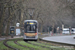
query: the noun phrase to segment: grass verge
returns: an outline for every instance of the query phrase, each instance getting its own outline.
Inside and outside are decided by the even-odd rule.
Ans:
[[[51,49],[40,47],[41,46],[36,46],[25,42],[23,41],[18,41],[19,44],[27,46],[33,48],[35,48],[35,50],[49,50]]]
[[[34,42],[30,42],[30,43],[42,46],[48,47],[58,50],[69,50],[66,48],[56,46],[52,46],[46,43],[47,44],[43,43],[39,43],[32,41]]]
[[[12,41],[8,41],[7,44],[11,46],[20,50],[31,50],[28,48],[22,47],[16,44]]]
[[[11,49],[7,47],[2,43],[5,41],[0,41],[0,50],[11,50]]]

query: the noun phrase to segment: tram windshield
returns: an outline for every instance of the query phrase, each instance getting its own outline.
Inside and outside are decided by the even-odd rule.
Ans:
[[[27,25],[26,27],[26,31],[24,32],[29,33],[36,33],[36,25]]]

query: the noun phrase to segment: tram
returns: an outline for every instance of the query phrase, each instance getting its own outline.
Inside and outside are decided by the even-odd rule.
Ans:
[[[24,33],[23,40],[26,41],[37,41],[38,37],[38,24],[37,26],[38,22],[35,20],[25,20],[24,23]]]

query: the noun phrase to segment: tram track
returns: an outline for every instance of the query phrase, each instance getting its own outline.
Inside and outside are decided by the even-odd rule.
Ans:
[[[52,48],[51,46],[53,46],[53,45],[49,45],[49,44],[48,45],[46,41],[38,40],[38,41],[28,41],[28,42],[26,42],[22,40],[19,40],[17,39],[17,40],[6,40],[3,42],[4,45],[9,48],[13,50],[21,50],[22,49],[11,44],[10,44],[11,43],[13,42],[13,44],[17,45],[17,46],[23,47],[23,49],[25,49],[28,48],[29,50],[36,50],[37,49],[37,50],[39,49],[42,48],[42,49],[47,48],[44,50],[49,49],[49,50],[60,50],[62,47],[59,48],[55,48],[56,47]],[[31,46],[36,46],[41,48],[31,47]],[[8,44],[8,42],[11,42]],[[28,45],[31,45],[31,46],[28,46]],[[29,44],[27,45],[27,44]],[[23,43],[22,43],[23,42]],[[39,44],[38,43],[39,43]],[[10,45],[9,44],[10,44]],[[24,44],[24,45],[23,44]]]
[[[38,41],[37,43],[42,43],[46,45],[53,46],[61,46],[58,44],[52,43],[44,41],[40,40],[42,41]],[[48,44],[47,45],[47,43],[48,43]]]
[[[42,47],[43,48],[47,48],[53,50],[57,50],[49,47],[38,45],[33,43],[27,42],[28,43],[33,45]]]
[[[32,48],[25,45],[19,44],[17,41],[19,40],[15,40],[14,43],[23,47],[26,47],[32,50],[35,50],[35,48]],[[39,46],[43,48],[47,48],[51,50],[57,50],[49,47],[47,47],[35,44],[29,43],[31,42],[25,42],[27,43],[35,46]],[[37,41],[37,43],[38,43],[38,42]],[[40,42],[39,41],[39,43],[40,43]]]
[[[22,47],[29,48],[31,50],[35,50],[35,48],[32,48],[25,45],[20,44],[17,42],[21,40],[14,40],[16,41],[12,41],[17,45],[18,45]],[[11,41],[9,40],[5,40],[3,43],[5,46],[14,50],[21,50],[19,49],[18,49],[14,47],[7,44],[8,41]],[[39,46],[43,48],[47,48],[51,50],[55,50],[57,49],[48,47],[35,44],[30,42],[25,42],[27,43],[35,46]],[[35,43],[40,43],[41,45],[41,42],[37,42]]]
[[[35,50],[35,48],[27,47],[29,46],[22,45],[17,42],[19,40],[15,40],[14,43],[20,46],[28,48],[32,50]]]
[[[18,49],[13,47],[7,44],[8,43],[6,42],[10,40],[5,40],[3,43],[5,46],[14,50],[20,50]]]
[[[13,40],[5,40],[3,43],[4,45],[12,50],[22,50],[20,49],[19,49],[15,47],[8,44],[6,43]],[[22,41],[20,40],[16,40],[12,42],[15,42],[13,43],[19,46],[26,48],[24,49],[28,48],[30,50],[36,50],[33,48],[29,48],[31,47],[24,46],[16,42],[18,41]]]

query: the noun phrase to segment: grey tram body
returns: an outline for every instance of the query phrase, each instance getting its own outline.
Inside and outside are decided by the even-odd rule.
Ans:
[[[30,23],[33,23],[34,22],[37,23],[36,26],[37,26],[37,28],[35,29],[36,30],[35,33],[37,33],[37,35],[36,36],[28,36],[24,34],[23,39],[24,41],[37,41],[38,38],[38,26],[37,25],[38,23],[36,20],[26,20],[24,21],[24,26],[26,26],[26,27],[24,27],[24,33],[26,33],[27,34],[26,30],[28,29],[26,27],[27,27],[27,24],[25,23],[30,22]],[[31,34],[35,32],[29,32],[29,34]],[[31,29],[34,28],[32,27]],[[31,25],[30,25],[31,26]],[[32,25],[33,26],[33,25]],[[34,25],[35,26],[35,25]]]

